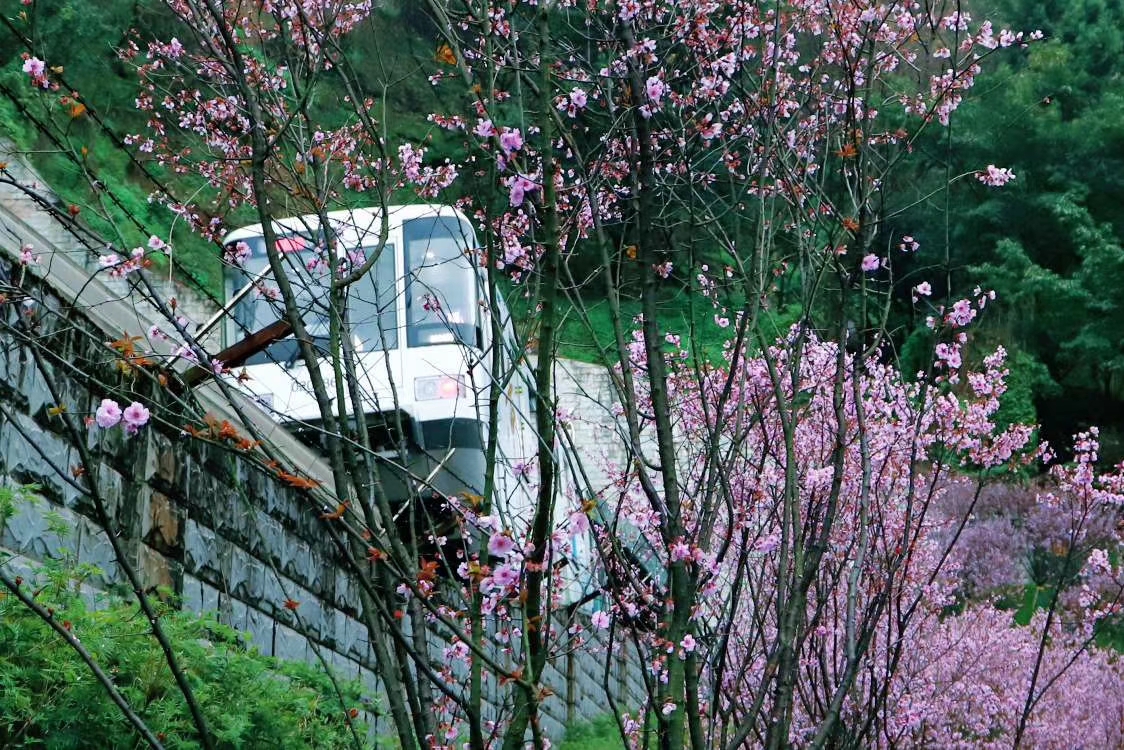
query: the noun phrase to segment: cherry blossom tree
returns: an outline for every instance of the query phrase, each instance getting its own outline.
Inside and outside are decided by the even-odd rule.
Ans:
[[[463,160],[432,159],[427,144],[388,141],[384,105],[349,69],[348,45],[372,11],[370,2],[167,0],[182,34],[132,43],[120,53],[137,70],[147,127],[125,143],[175,176],[155,197],[202,236],[216,240],[249,215],[262,225],[271,281],[261,292],[277,299],[305,362],[332,481],[322,488],[285,465],[277,477],[303,489],[361,590],[359,603],[402,747],[547,747],[540,712],[550,693],[542,675],[577,633],[636,658],[648,688],[633,706],[613,706],[623,736],[639,746],[667,748],[914,745],[1002,738],[1009,743],[1055,743],[1044,709],[1079,674],[1106,685],[1116,666],[1091,647],[1096,621],[1116,614],[1115,535],[1086,546],[1089,512],[1069,515],[1067,551],[1088,580],[1072,603],[1060,586],[1030,628],[999,632],[1003,612],[967,599],[958,548],[976,505],[948,499],[1036,461],[1030,426],[997,428],[994,415],[1004,390],[1003,351],[983,355],[968,346],[966,330],[993,300],[986,292],[941,305],[926,278],[903,282],[933,333],[932,365],[922,373],[898,373],[885,325],[902,254],[917,251],[915,240],[887,229],[896,209],[882,184],[909,160],[918,133],[947,125],[990,54],[1030,43],[1035,34],[995,29],[954,2],[932,5],[824,0],[785,3],[640,0],[523,3],[512,0],[428,0],[440,40],[430,78],[449,104],[430,121],[464,143]],[[373,271],[377,256],[343,257],[324,238],[325,300],[335,322],[321,350],[301,314],[298,281],[272,220],[311,215],[325,228],[331,209],[363,202],[384,210],[405,192],[427,201],[454,200],[476,223],[487,305],[496,311],[503,284],[524,295],[537,320],[514,352],[492,346],[487,404],[495,405],[531,338],[537,348],[534,471],[521,467],[535,500],[524,516],[505,514],[496,484],[497,411],[491,412],[484,494],[443,499],[437,512],[417,511],[420,531],[398,532],[399,508],[379,489],[378,457],[364,430],[349,431],[347,413],[362,413],[361,381],[345,324],[349,289]],[[593,486],[572,456],[569,423],[551,396],[563,310],[585,324],[614,387],[620,439],[629,452],[608,487]],[[169,320],[145,342],[222,375],[226,366],[145,282],[145,265],[167,245],[158,238],[146,247],[102,254],[103,273],[129,279]],[[594,538],[603,608],[590,614],[563,601],[561,568],[575,536]],[[1119,505],[1119,475],[1097,476],[1089,461],[1055,471],[1056,496],[1107,509]],[[965,654],[983,654],[991,636],[1021,655],[1002,664],[1009,681],[988,683],[957,663],[948,644],[966,642]],[[107,399],[92,417],[98,429],[140,430],[149,419],[200,419]],[[48,97],[62,76],[29,51],[23,69],[30,87]],[[1006,714],[994,725],[965,726],[958,715],[976,700],[1002,700]],[[190,432],[272,460],[257,436],[194,428]],[[346,99],[352,110],[344,123],[320,123],[315,101],[327,91]],[[990,163],[961,177],[999,188],[1017,176]],[[609,310],[610,331],[597,330],[593,299]],[[225,249],[228,265],[245,261],[238,245]],[[717,336],[725,341],[716,353],[701,344]]]

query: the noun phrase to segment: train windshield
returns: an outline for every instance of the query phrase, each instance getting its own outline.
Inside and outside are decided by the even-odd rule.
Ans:
[[[436,216],[408,220],[402,224],[405,262],[409,271],[406,281],[407,346],[416,347],[441,344],[460,343],[478,347],[482,345],[476,283],[477,278],[470,254],[474,237],[471,228],[454,217]]]
[[[381,248],[373,268],[359,281],[345,289],[342,309],[346,328],[357,351],[389,350],[398,347],[398,328],[395,301],[397,272],[394,246],[388,243]],[[330,322],[330,273],[325,252],[301,236],[280,237],[277,244],[306,327],[315,347],[324,354],[328,353]],[[233,309],[233,318],[238,330],[244,333],[259,330],[285,317],[285,309],[265,253],[264,240],[259,237],[245,240],[249,253],[241,268],[233,273],[232,292],[253,285]],[[246,361],[248,365],[275,363],[290,366],[300,358],[297,342],[291,337],[274,343]],[[376,252],[374,247],[348,252],[348,263],[361,263],[367,252]]]

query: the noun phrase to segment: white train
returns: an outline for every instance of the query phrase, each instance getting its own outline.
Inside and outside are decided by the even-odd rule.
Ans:
[[[511,521],[529,516],[532,500],[528,476],[536,453],[531,374],[515,344],[510,317],[502,300],[490,310],[485,272],[478,263],[474,230],[464,215],[452,208],[434,205],[388,206],[385,242],[381,214],[373,208],[328,213],[329,231],[323,231],[314,215],[275,221],[277,246],[314,347],[325,354],[319,365],[333,395],[337,390],[328,349],[333,312],[346,338],[341,350],[351,349],[360,385],[362,408],[357,410],[343,388],[350,429],[362,423],[379,458],[382,487],[396,503],[414,497],[483,494],[493,347],[501,347],[499,422],[495,495],[497,510]],[[246,360],[243,387],[306,442],[315,445],[322,436],[320,412],[310,388],[309,372],[292,336],[274,342]],[[228,345],[285,317],[270,268],[261,224],[235,230],[224,239],[228,254],[238,259],[228,270],[225,289],[230,311],[224,333]],[[330,244],[351,269],[377,253],[372,270],[346,289],[342,304],[334,312],[328,302],[330,275],[325,247]],[[502,334],[494,341],[492,318],[498,319]]]

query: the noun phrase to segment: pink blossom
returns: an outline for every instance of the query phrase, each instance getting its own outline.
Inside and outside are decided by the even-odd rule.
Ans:
[[[523,175],[516,175],[508,180],[510,204],[514,207],[520,206],[524,201],[527,193],[533,192],[537,189],[537,185],[528,178]]]
[[[913,287],[912,292],[912,298],[915,303],[923,296],[930,296],[932,292],[930,282],[924,281]]]
[[[488,548],[489,554],[498,557],[505,557],[510,554],[515,547],[515,543],[511,536],[502,532],[496,532],[489,537]]]
[[[412,182],[416,182],[420,179],[421,173],[422,161],[425,151],[424,149],[417,149],[411,144],[406,143],[400,146],[398,150],[399,158],[405,178]]]
[[[586,92],[580,88],[574,88],[569,95],[570,102],[573,107],[578,110],[585,108],[587,106],[588,98]]]
[[[511,565],[499,565],[493,572],[491,579],[493,586],[500,589],[507,589],[516,585],[519,581],[520,575],[518,569]]]
[[[25,60],[22,68],[23,72],[33,76],[38,76],[42,75],[45,69],[45,62],[36,57],[31,57]]]
[[[756,551],[765,554],[773,553],[780,545],[780,535],[776,533],[771,533],[755,541],[753,548]]]
[[[592,614],[590,619],[593,626],[598,629],[607,629],[611,623],[611,617],[608,612],[601,610]]]
[[[473,131],[476,136],[483,139],[494,137],[497,131],[493,123],[490,119],[483,119],[478,120],[477,124]]]
[[[120,406],[116,401],[107,398],[102,400],[100,405],[96,411],[95,416],[96,422],[98,426],[104,429],[110,428],[118,424],[122,418],[122,411]]]
[[[697,646],[697,640],[690,634],[686,634],[680,642],[680,645],[685,652],[689,653],[694,651]]]
[[[29,57],[24,60],[22,68],[23,72],[29,75],[32,85],[43,88],[49,88],[50,84],[45,74],[46,70],[45,62],[36,57]]]
[[[443,650],[444,656],[446,661],[459,660],[466,660],[470,654],[470,650],[468,646],[465,642],[458,640],[452,645],[447,647]]]
[[[41,257],[33,253],[33,245],[27,244],[22,247],[19,257],[20,264],[24,266],[36,266],[41,264]]]
[[[872,272],[877,270],[880,266],[881,262],[878,256],[874,254],[868,254],[862,259],[861,267],[864,272]]]
[[[935,354],[940,363],[944,364],[951,369],[957,369],[962,365],[960,350],[958,346],[942,342],[936,345],[935,350]]]
[[[1108,574],[1112,572],[1112,566],[1107,552],[1103,549],[1097,548],[1090,552],[1085,565],[1085,570],[1094,574]]]
[[[533,463],[524,461],[520,461],[512,465],[512,471],[515,476],[521,480],[526,481],[530,478],[533,468]],[[434,301],[437,306],[435,309],[439,309],[439,301]],[[449,322],[459,322],[461,321],[452,320]]]
[[[657,76],[652,76],[647,79],[645,86],[645,90],[649,100],[653,106],[658,107],[667,91],[667,85]]]
[[[171,246],[158,237],[154,235],[149,238],[147,245],[150,249],[162,251],[167,255],[171,255]]]
[[[994,187],[1000,187],[1015,179],[1016,175],[1008,168],[998,168],[993,164],[989,164],[986,170],[977,173],[977,179],[983,184]]]
[[[920,247],[920,243],[915,240],[913,236],[905,235],[902,238],[899,248],[902,252],[914,252],[918,251]]]
[[[504,153],[508,156],[522,148],[523,144],[523,139],[519,129],[509,129],[505,128],[499,138],[500,146]]]
[[[496,515],[485,515],[477,518],[476,521],[477,525],[482,529],[497,532],[501,530],[502,526],[501,520]]]
[[[682,541],[678,541],[671,544],[669,548],[669,554],[672,561],[682,561],[692,559],[692,553],[689,545]]]
[[[229,263],[241,267],[250,259],[252,253],[250,246],[245,241],[238,241],[231,247],[227,247],[224,253],[224,260]]]
[[[947,320],[953,327],[962,327],[967,325],[976,317],[977,311],[967,299],[961,299],[954,303],[952,309],[947,316]]]
[[[136,434],[138,430],[149,422],[151,414],[149,410],[145,406],[138,402],[133,402],[121,413],[127,433],[131,435]]]
[[[585,534],[590,531],[590,524],[588,515],[584,512],[579,510],[569,515],[569,529],[571,535]]]
[[[181,345],[175,349],[172,353],[174,357],[178,357],[197,364],[199,361],[198,356],[193,348],[186,345]]]

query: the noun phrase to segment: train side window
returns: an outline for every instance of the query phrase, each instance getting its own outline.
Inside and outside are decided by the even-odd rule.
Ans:
[[[350,328],[360,350],[368,351],[395,349],[398,344],[398,328],[396,304],[396,286],[397,272],[395,258],[395,247],[388,242],[381,250],[375,264],[367,275],[349,289],[347,303]],[[377,248],[364,248],[364,252],[372,252]]]
[[[360,351],[388,350],[398,347],[398,330],[396,306],[397,267],[394,246],[388,243],[383,248],[373,268],[361,279],[347,289],[345,300],[349,330],[356,346]],[[306,326],[317,347],[323,349],[327,343],[330,315],[327,302],[329,278],[322,251],[304,239],[300,247],[284,255],[287,272]],[[259,330],[284,317],[285,311],[269,269],[261,237],[247,241],[253,252],[244,269],[236,269],[230,273],[230,289],[235,290],[253,282],[255,288],[243,297],[233,310],[232,316],[236,330],[247,333]],[[299,354],[295,339],[290,337],[276,342],[246,361],[250,365],[269,363],[291,364]],[[293,242],[291,237],[283,237],[279,241]],[[360,261],[353,252],[351,260]]]

